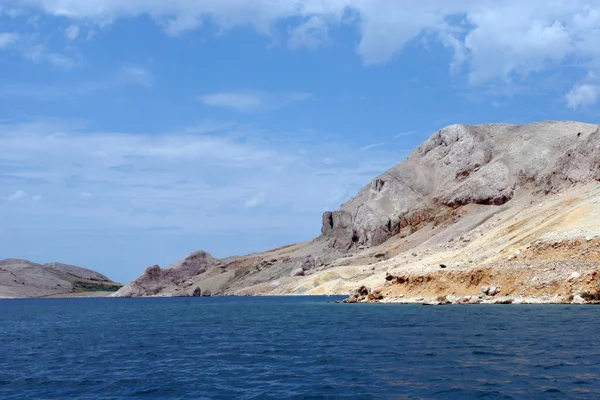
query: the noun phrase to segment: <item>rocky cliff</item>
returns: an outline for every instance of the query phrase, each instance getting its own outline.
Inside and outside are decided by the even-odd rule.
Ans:
[[[113,282],[105,276],[92,270],[60,263],[40,264],[25,260],[15,259],[0,260],[0,297],[22,298],[54,296],[87,292],[115,291],[123,285]]]
[[[348,293],[360,282],[368,283],[375,279],[385,282],[381,269],[389,270],[405,265],[426,270],[422,256],[426,254],[443,261],[448,241],[470,245],[475,242],[476,234],[486,238],[487,232],[477,231],[497,215],[501,216],[497,224],[509,223],[502,218],[514,218],[514,212],[532,212],[532,204],[555,201],[556,196],[573,196],[583,186],[593,194],[600,176],[600,134],[598,125],[551,121],[524,125],[452,125],[437,132],[417,148],[401,163],[377,177],[337,211],[327,212],[323,215],[321,236],[309,241],[254,255],[217,260],[202,252],[196,253],[168,268],[151,267],[139,278],[117,292],[117,296],[220,294]],[[478,248],[461,256],[486,265],[495,261],[489,252],[490,248]],[[500,239],[489,237],[489,242],[497,243],[500,253],[510,246],[519,231],[515,229],[514,235]],[[567,211],[579,203],[575,200],[563,207]],[[540,235],[559,230],[554,224]],[[539,236],[531,235],[527,240],[533,241]]]
[[[455,125],[440,130],[412,152],[406,160],[378,177],[359,192],[357,196],[341,206],[339,211],[324,213],[322,233],[333,247],[345,251],[354,247],[379,245],[395,235],[408,236],[426,223],[445,219],[450,215],[449,211],[468,204],[501,205],[511,200],[520,189],[546,193],[558,191],[575,183],[584,183],[600,178],[600,136],[598,126],[572,122],[546,122],[521,126],[505,125],[483,125],[477,126]]]

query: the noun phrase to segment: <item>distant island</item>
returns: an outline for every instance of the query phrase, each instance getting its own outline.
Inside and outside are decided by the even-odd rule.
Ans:
[[[524,125],[493,124],[479,125],[453,125],[440,130],[415,149],[403,162],[377,177],[337,211],[323,213],[321,235],[313,240],[247,256],[217,259],[200,250],[163,270],[157,265],[147,268],[141,276],[116,292],[116,297],[234,295],[295,295],[352,294],[346,302],[391,302],[435,304],[524,303],[592,303],[600,300],[600,132],[598,124],[547,121]]]
[[[102,297],[121,288],[121,284],[114,282],[107,277],[95,271],[75,266],[60,263],[38,264],[27,260],[15,259],[0,260],[0,298],[36,298],[92,295]]]

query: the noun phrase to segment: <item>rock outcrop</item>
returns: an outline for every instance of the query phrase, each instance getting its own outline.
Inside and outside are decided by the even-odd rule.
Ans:
[[[23,298],[52,296],[85,292],[115,291],[122,286],[96,271],[61,263],[39,264],[30,261],[17,259],[0,260],[0,297]]]
[[[172,289],[183,286],[191,286],[192,282],[187,282],[190,277],[201,275],[217,263],[217,260],[207,253],[203,251],[197,251],[169,268],[162,269],[157,265],[149,266],[140,277],[126,285],[117,292],[118,297],[134,297],[151,296],[159,294],[163,289],[168,288]],[[196,290],[202,295],[205,291],[200,287],[197,287],[191,295],[196,296]]]
[[[452,125],[437,132],[412,152],[406,160],[378,177],[360,191],[356,197],[342,205],[339,211],[324,213],[322,234],[333,248],[344,251],[361,246],[376,246],[399,234],[407,236],[419,229],[423,224],[438,220],[447,220],[451,210],[468,204],[489,205],[502,205],[512,199],[516,191],[529,188],[549,193],[573,184],[600,179],[600,136],[598,126],[573,122],[551,122],[518,126],[498,124],[473,126],[465,125]]]

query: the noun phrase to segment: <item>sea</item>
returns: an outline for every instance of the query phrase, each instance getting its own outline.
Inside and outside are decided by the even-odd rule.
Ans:
[[[90,299],[0,300],[0,399],[402,399],[600,399],[600,308],[591,306],[545,305],[484,305],[431,307],[418,305],[370,304],[339,304],[336,297],[211,297],[207,298]]]

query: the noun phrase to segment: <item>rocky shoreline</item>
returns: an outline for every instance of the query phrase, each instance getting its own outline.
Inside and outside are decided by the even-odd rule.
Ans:
[[[462,296],[452,295],[442,295],[435,297],[405,297],[401,295],[397,297],[385,297],[380,289],[372,290],[363,285],[341,303],[347,304],[360,303],[395,304],[419,304],[432,306],[451,305],[473,305],[486,304],[490,305],[531,304],[557,304],[590,305],[600,304],[600,284],[597,283],[597,288],[594,293],[588,291],[584,291],[573,295],[562,296],[558,294],[552,295],[546,295],[538,297],[510,296],[511,295],[501,296],[501,287],[491,286],[483,286],[478,294]]]

